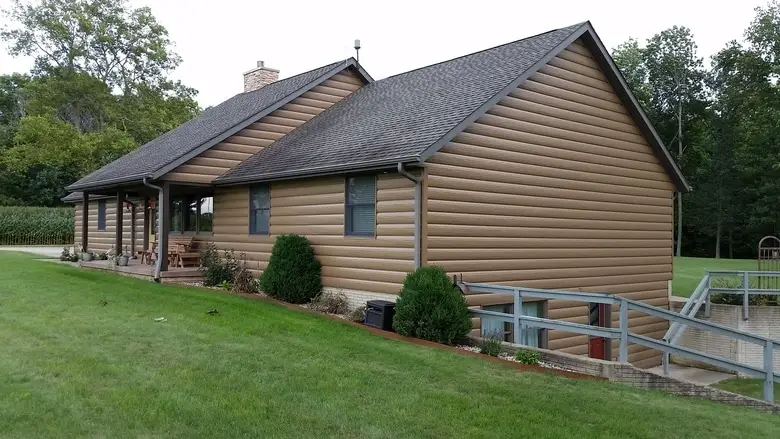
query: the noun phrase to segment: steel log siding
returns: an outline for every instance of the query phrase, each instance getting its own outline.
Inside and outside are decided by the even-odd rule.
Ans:
[[[314,246],[315,253],[322,264],[322,282],[327,287],[393,294],[397,293],[407,272],[413,270],[414,246],[414,213],[413,208],[414,184],[396,173],[379,174],[377,181],[377,220],[375,237],[344,236],[344,177],[330,177],[271,183],[270,236],[248,235],[248,186],[218,188],[215,197],[214,241],[218,247],[245,253],[251,269],[256,276],[266,267],[276,235],[294,233],[306,236]]]
[[[465,281],[543,288],[555,288],[619,294],[657,306],[668,306],[667,283],[672,278],[672,195],[674,187],[654,153],[585,46],[575,42],[431,158],[426,171],[426,241],[424,247],[428,263],[442,266],[450,273],[462,273]],[[582,304],[551,301],[548,317],[587,324],[587,307]],[[550,347],[578,354],[587,354],[587,337],[552,331],[549,340]],[[632,332],[661,338],[669,324],[655,317],[629,315]],[[629,350],[630,360],[642,366],[660,363],[659,353],[634,345]],[[497,303],[496,297],[469,297],[471,304]]]
[[[166,180],[194,183],[211,183],[214,179],[272,143],[362,86],[363,82],[354,74],[348,71],[344,71],[325,81],[284,106],[225,140],[174,169],[162,178]]]

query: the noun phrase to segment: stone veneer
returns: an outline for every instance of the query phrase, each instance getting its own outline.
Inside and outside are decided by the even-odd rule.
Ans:
[[[376,293],[356,290],[325,287],[322,291],[330,293],[343,293],[347,297],[349,305],[349,309],[352,310],[361,306],[365,306],[367,301],[372,300],[383,300],[395,302],[398,296],[393,294]]]
[[[279,70],[266,67],[265,66],[263,61],[258,61],[256,68],[244,73],[244,92],[253,91],[278,80],[279,78]]]

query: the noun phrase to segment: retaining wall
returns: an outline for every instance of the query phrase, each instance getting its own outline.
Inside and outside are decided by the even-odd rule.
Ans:
[[[749,306],[749,320],[743,320],[743,311],[742,306],[735,305],[711,304],[711,316],[706,318],[703,305],[697,314],[696,318],[720,324],[764,337],[780,340],[780,306]],[[694,328],[686,328],[679,340],[678,344],[682,346],[744,363],[756,367],[763,368],[763,346],[735,339]],[[680,313],[685,303],[685,298],[672,297],[670,301],[670,310]],[[776,347],[774,355],[774,370],[780,370],[780,351]],[[695,362],[673,355],[673,362],[687,364]]]

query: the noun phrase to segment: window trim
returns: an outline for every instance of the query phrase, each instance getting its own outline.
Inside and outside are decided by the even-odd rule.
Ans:
[[[107,207],[106,200],[98,200],[97,205],[97,231],[106,231],[107,215]]]
[[[213,211],[212,214],[212,231],[200,231],[201,204],[200,199],[212,197],[212,210],[213,208],[213,194],[207,194],[205,195],[183,195],[171,197],[171,199],[168,211],[171,218],[171,225],[173,221],[173,203],[179,200],[182,200],[182,208],[180,212],[182,216],[181,227],[182,230],[176,231],[170,229],[169,234],[173,235],[190,236],[209,236],[213,235]],[[192,200],[198,200],[195,218],[195,231],[185,229],[189,228],[189,205]]]
[[[271,199],[271,184],[261,183],[249,185],[248,196],[248,216],[249,220],[248,229],[248,234],[254,236],[270,236],[270,231],[271,207],[270,203]],[[258,189],[264,189],[267,194],[269,202],[267,208],[252,209],[253,191]],[[255,214],[257,210],[268,212],[268,222],[266,230],[253,230]]]
[[[376,174],[356,174],[346,175],[344,179],[344,236],[364,238],[376,238],[377,226],[377,195],[378,191],[377,184],[378,179]],[[373,177],[374,187],[374,203],[364,203],[350,204],[348,194],[350,178],[358,178],[361,177]],[[372,205],[374,210],[374,221],[372,230],[370,233],[366,232],[357,232],[349,230],[351,225],[350,216],[350,208],[357,206],[369,206]]]

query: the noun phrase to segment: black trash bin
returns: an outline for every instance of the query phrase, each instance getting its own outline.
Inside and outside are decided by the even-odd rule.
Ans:
[[[366,309],[365,324],[368,326],[389,331],[393,331],[392,324],[394,314],[395,304],[394,302],[382,300],[372,300],[367,302]]]

